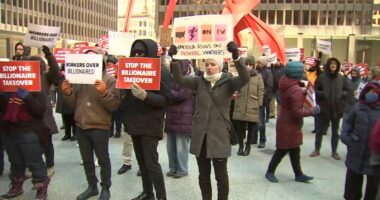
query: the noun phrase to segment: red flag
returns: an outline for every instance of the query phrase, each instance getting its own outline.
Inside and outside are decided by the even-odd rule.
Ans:
[[[316,58],[312,57],[307,57],[305,60],[305,65],[313,66],[314,67],[316,63]]]
[[[101,36],[100,37],[98,40],[98,46],[103,49],[107,51],[108,51],[109,47],[109,39],[108,34],[105,34]]]
[[[168,28],[170,24],[171,20],[173,16],[174,11],[176,6],[177,0],[169,0],[169,4],[168,5],[165,13],[165,17],[163,23],[163,28]]]

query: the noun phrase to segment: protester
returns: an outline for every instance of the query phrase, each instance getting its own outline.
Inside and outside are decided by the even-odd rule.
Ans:
[[[24,53],[24,45],[20,42],[19,42],[15,44],[15,54],[12,58],[12,60],[23,60],[24,56],[25,58]]]
[[[258,148],[263,148],[265,147],[266,139],[266,123],[268,120],[267,115],[269,118],[269,111],[267,114],[267,107],[270,106],[270,102],[272,98],[273,82],[273,75],[269,68],[267,66],[267,58],[266,56],[262,56],[257,59],[256,66],[256,68],[263,78],[264,84],[264,90],[265,88],[263,103],[260,109],[260,117],[259,130],[260,136]]]
[[[94,155],[94,151],[101,169],[100,171],[101,177],[101,183],[102,189],[99,199],[104,200],[110,199],[110,193],[109,189],[111,185],[111,166],[108,147],[111,116],[112,112],[118,108],[120,101],[120,92],[115,87],[116,80],[105,72],[106,61],[103,57],[103,76],[102,80],[96,80],[95,85],[81,85],[77,84],[73,85],[67,80],[63,81],[61,87],[65,99],[70,105],[74,107],[74,115],[76,126],[77,138],[87,180],[89,186],[84,192],[77,196],[77,200],[84,200],[90,197],[98,194],[97,179],[95,172]],[[104,53],[102,49],[95,47],[84,52],[87,54],[100,54],[104,56]]]
[[[121,111],[119,107],[118,109],[113,112],[112,115],[110,130],[110,137],[120,138],[121,134],[122,124],[121,115]],[[116,80],[117,78],[117,72],[116,74],[117,66],[117,62],[118,62],[117,58],[111,55],[108,55],[107,58],[106,62],[107,64],[107,72],[111,75],[115,77]],[[116,129],[116,133],[114,134],[115,129]]]
[[[351,90],[347,79],[339,73],[341,65],[338,59],[334,58],[329,58],[326,63],[324,69],[323,73],[317,77],[315,85],[316,98],[317,104],[321,107],[321,111],[316,120],[316,130],[315,149],[310,155],[311,157],[315,157],[320,155],[320,150],[322,142],[322,137],[326,134],[331,121],[331,130],[332,134],[331,141],[332,157],[337,160],[341,159],[337,151],[339,139],[339,135],[338,131],[339,129],[340,119],[342,118],[344,106],[344,102],[347,98],[349,93]]]
[[[352,109],[352,107],[360,100],[356,99],[356,96],[359,97],[358,91],[357,90],[360,83],[362,83],[362,81],[360,75],[360,69],[355,67],[350,71],[350,80],[349,82],[351,90],[347,95],[346,101],[343,103],[345,103],[344,110],[344,116],[348,116]]]
[[[233,119],[235,124],[238,138],[239,146],[238,155],[244,156],[248,156],[251,148],[251,144],[257,144],[257,125],[260,121],[260,108],[262,104],[264,96],[264,83],[261,75],[257,71],[254,67],[255,63],[254,57],[250,56],[245,59],[245,64],[247,67],[250,77],[249,83],[242,88],[238,92],[237,97],[235,100],[233,115]],[[248,127],[248,132],[246,145],[244,150],[244,139],[246,136],[246,130]]]
[[[164,131],[167,133],[166,144],[169,162],[169,171],[166,176],[177,178],[180,178],[188,175],[188,160],[190,140],[190,136],[193,123],[194,106],[193,95],[193,91],[180,85],[171,77],[171,102],[167,109],[165,121],[165,127]],[[183,76],[190,76],[192,66],[189,60],[179,60],[181,67],[181,71]]]
[[[374,173],[378,181],[377,185],[377,191],[376,200],[379,200],[380,198],[380,153],[380,118],[379,118],[376,123],[373,129],[370,137],[370,141],[369,146],[371,150],[370,165],[373,167]]]
[[[231,41],[227,46],[228,50],[232,53],[233,60],[239,75],[238,77],[233,77],[225,73],[221,72],[223,65],[223,59],[206,59],[205,72],[203,77],[195,77],[183,76],[179,62],[173,62],[171,67],[174,80],[180,84],[195,91],[196,109],[194,119],[194,124],[191,136],[190,152],[196,156],[199,170],[199,183],[203,200],[208,200],[212,199],[212,192],[210,176],[211,170],[211,162],[213,163],[218,189],[218,200],[224,200],[228,199],[229,189],[229,184],[227,168],[227,162],[228,158],[231,154],[231,150],[229,134],[229,109],[232,94],[244,86],[249,80],[249,75],[243,60],[239,55],[237,44]],[[176,47],[172,46],[171,50],[173,51],[172,55],[176,54]]]
[[[43,200],[47,199],[48,194],[47,191],[50,179],[47,175],[47,169],[42,157],[44,150],[47,162],[55,161],[51,155],[55,154],[50,151],[46,151],[46,147],[52,147],[51,138],[51,125],[55,124],[54,119],[51,113],[51,107],[49,95],[49,87],[52,83],[55,75],[55,70],[57,73],[59,69],[55,69],[55,59],[52,57],[48,48],[44,46],[43,50],[48,60],[51,69],[46,73],[46,63],[38,56],[33,56],[30,58],[19,58],[23,60],[34,60],[40,62],[41,92],[28,92],[27,90],[20,88],[16,92],[0,93],[0,113],[2,113],[0,127],[3,133],[2,138],[3,143],[8,155],[8,158],[11,164],[11,173],[10,177],[11,181],[11,186],[9,191],[0,197],[6,199],[13,198],[23,193],[23,184],[26,178],[25,173],[25,168],[29,168],[32,173],[32,179],[33,187],[37,190],[36,195],[36,199]]]
[[[170,76],[169,71],[164,68],[166,67],[161,67],[161,75],[160,90],[156,91],[147,91],[140,87],[137,83],[133,83],[131,90],[123,90],[123,99],[121,107],[122,111],[123,124],[125,125],[125,132],[131,135],[136,156],[141,174],[142,180],[143,192],[133,200],[148,199],[154,199],[153,186],[156,192],[156,199],[162,200],[166,200],[166,192],[164,180],[161,167],[158,161],[158,157],[157,148],[159,140],[161,140],[163,136],[163,126],[165,111],[170,99]],[[156,42],[150,39],[144,39],[140,40],[137,40],[132,44],[130,57],[136,57],[157,58],[157,51],[158,47]]]
[[[279,61],[276,63],[275,63],[271,69],[273,76],[273,96],[271,102],[271,110],[270,117],[274,117],[273,118],[277,116],[280,109],[279,94],[279,82],[280,78],[284,75],[284,65]],[[277,110],[276,107],[276,102],[277,104]]]
[[[57,102],[56,109],[56,113],[61,113],[62,117],[62,121],[64,125],[65,123],[64,129],[65,133],[61,140],[64,141],[68,140],[73,141],[77,140],[76,139],[75,123],[74,114],[74,110],[73,106],[69,105],[63,98],[64,98],[63,92],[61,86],[63,82],[65,79],[65,65],[63,64],[61,69],[59,73],[59,76],[57,84],[58,88]]]
[[[369,147],[369,140],[374,126],[376,122],[380,117],[380,101],[379,97],[380,93],[380,84],[374,83],[368,83],[362,91],[359,98],[359,103],[354,106],[348,117],[344,118],[341,138],[343,143],[347,145],[347,157],[345,162],[347,169],[345,186],[344,197],[346,200],[357,199],[361,199],[362,193],[363,176],[366,175],[366,186],[364,199],[371,200],[375,200],[377,189],[377,184],[378,180],[375,176],[374,170],[370,165],[370,157],[371,153]],[[378,141],[370,141],[374,143],[378,143]],[[376,147],[372,149],[376,151]]]
[[[276,150],[269,164],[265,177],[272,182],[279,182],[275,175],[275,171],[278,165],[286,154],[289,153],[290,159],[295,176],[295,181],[300,182],[308,182],[314,178],[304,174],[301,168],[300,159],[300,147],[303,141],[302,134],[303,118],[309,116],[318,114],[320,110],[318,106],[305,109],[303,105],[304,101],[304,91],[300,85],[304,73],[303,64],[300,62],[288,62],[285,68],[285,75],[280,80],[279,85],[281,104],[281,108],[276,125]]]

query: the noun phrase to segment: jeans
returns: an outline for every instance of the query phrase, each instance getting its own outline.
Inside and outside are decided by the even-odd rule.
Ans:
[[[339,135],[338,131],[339,131],[340,118],[334,118],[330,119],[326,116],[322,116],[318,115],[316,119],[316,123],[317,123],[316,127],[316,131],[315,150],[319,151],[321,147],[323,136],[323,135],[327,135],[326,134],[331,122],[331,130],[332,134],[331,141],[331,145],[332,153],[336,153],[339,141]]]
[[[101,169],[100,171],[101,179],[101,185],[107,187],[111,187],[111,165],[110,161],[108,148],[109,142],[109,130],[95,129],[86,129],[86,130],[76,127],[77,135],[77,139],[85,172],[88,184],[93,186],[97,184],[98,180],[95,173],[94,152],[96,156]]]
[[[199,170],[199,185],[201,190],[202,198],[204,200],[212,200],[212,189],[210,177],[211,173],[211,161],[214,167],[215,179],[217,180],[218,200],[228,200],[229,190],[229,181],[227,169],[227,164],[228,158],[207,158],[206,155],[206,139],[205,137],[203,144],[199,157],[197,157],[197,161]]]
[[[353,171],[349,169],[347,169],[345,185],[344,198],[347,200],[357,200],[361,199],[362,195],[362,193],[363,177],[366,176],[362,174],[358,174]],[[378,181],[376,177],[375,176],[365,175],[367,176],[367,177],[364,200],[375,200],[377,192],[377,185]]]
[[[153,184],[155,189],[157,199],[166,197],[166,192],[164,180],[161,167],[158,161],[159,159],[157,149],[159,138],[146,136],[132,136],[133,144],[135,152],[136,157],[138,162],[141,174],[143,187],[143,191],[146,193],[153,193]]]
[[[39,137],[35,133],[31,132],[25,132],[27,133],[7,134],[2,134],[2,139],[5,149],[7,152],[9,161],[11,165],[10,169],[12,177],[21,177],[25,176],[25,168],[29,168],[32,173],[32,184],[44,182],[47,178],[47,172],[45,164],[42,157],[43,149],[40,143]]]
[[[271,160],[267,171],[268,173],[272,173],[274,174],[277,167],[282,160],[289,151],[289,153],[290,159],[293,170],[296,177],[299,176],[303,175],[300,162],[300,147],[296,147],[298,148],[288,149],[276,149],[276,150]]]
[[[261,142],[259,143],[266,143],[266,125],[265,120],[266,122],[266,117],[265,113],[266,111],[266,107],[260,107],[260,123],[258,123],[258,128],[260,137],[259,141]]]
[[[189,151],[190,135],[172,134],[168,133],[167,136],[167,151],[169,160],[169,164],[170,172],[173,172],[179,175],[187,175],[188,173],[188,163]]]

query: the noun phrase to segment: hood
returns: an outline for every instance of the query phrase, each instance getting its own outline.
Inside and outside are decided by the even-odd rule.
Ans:
[[[134,41],[131,47],[130,57],[135,57],[132,55],[135,55],[134,51],[136,50],[136,45],[140,46],[139,45],[138,43],[142,44],[146,49],[147,52],[147,56],[145,57],[155,58],[159,57],[157,55],[158,48],[157,44],[154,40],[148,39],[139,39]]]
[[[368,90],[373,89],[377,92],[378,96],[380,97],[380,83],[374,82],[370,82],[372,83],[368,83],[363,89],[360,94],[359,99],[360,103],[364,104],[368,104],[367,103],[365,100],[365,93],[369,92],[368,91]],[[370,105],[371,106],[375,105],[379,105],[380,103],[380,98],[379,98],[377,102]]]
[[[333,75],[335,76],[339,73],[341,68],[341,64],[339,60],[337,58],[331,57],[332,58],[328,58],[325,65],[324,66],[324,71],[328,73],[329,75]],[[329,68],[330,64],[334,59],[337,63],[337,71],[336,69],[335,73],[331,73]]]
[[[282,76],[279,81],[279,88],[281,92],[282,90],[282,92],[287,90],[292,87],[296,85],[300,85],[300,81],[299,80],[290,78],[286,76]]]

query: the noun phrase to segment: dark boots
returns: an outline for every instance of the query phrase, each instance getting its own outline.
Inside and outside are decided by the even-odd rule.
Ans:
[[[100,197],[99,195],[99,200],[109,200],[111,195],[110,196],[110,192],[109,187],[105,186],[103,186],[101,192]]]
[[[251,145],[247,143],[244,151],[242,154],[242,156],[248,156],[250,154],[251,146]]]
[[[236,154],[240,155],[244,154],[243,153],[244,146],[243,143],[239,143],[239,146],[238,153]]]
[[[50,180],[50,178],[47,178],[47,180],[41,183],[37,183],[32,187],[36,188],[37,192],[36,193],[36,200],[47,200],[48,198],[48,193],[47,191]]]
[[[77,196],[77,200],[86,200],[91,197],[94,196],[98,195],[99,192],[98,191],[97,185],[89,185],[89,187],[84,192]]]
[[[11,177],[11,182],[10,187],[11,187],[7,193],[0,196],[3,199],[10,199],[18,196],[22,194],[23,194],[23,184],[26,179],[26,177],[25,176],[22,176],[18,177]]]

